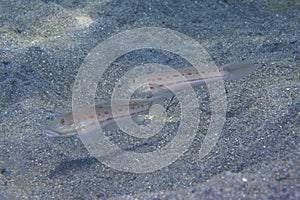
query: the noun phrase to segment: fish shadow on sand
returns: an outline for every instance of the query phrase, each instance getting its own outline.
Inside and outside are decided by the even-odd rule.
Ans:
[[[74,174],[74,172],[78,171],[85,170],[91,166],[95,165],[96,164],[100,162],[95,158],[91,157],[86,157],[88,158],[84,158],[69,160],[64,160],[58,165],[57,165],[55,169],[50,171],[48,175],[48,178],[52,179],[53,178],[61,176]]]
[[[85,170],[85,171],[89,168],[94,168],[92,167],[96,165],[103,164],[98,160],[108,160],[117,155],[122,154],[123,151],[135,151],[138,149],[146,146],[150,144],[146,143],[140,143],[142,144],[137,144],[130,147],[125,148],[120,151],[119,150],[109,154],[102,156],[101,157],[97,159],[93,157],[89,157],[74,159],[66,159],[60,162],[55,168],[55,169],[50,171],[48,175],[48,178],[52,179],[53,178],[61,176],[73,175],[75,171],[80,171]]]

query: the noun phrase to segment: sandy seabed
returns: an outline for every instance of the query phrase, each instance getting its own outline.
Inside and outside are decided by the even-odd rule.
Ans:
[[[0,189],[0,199],[194,199],[300,199],[299,177],[299,70],[299,5],[298,1],[256,0],[184,1],[172,0],[165,1],[109,0],[71,1],[63,0],[9,1],[1,0],[0,12]],[[106,166],[91,156],[78,137],[62,138],[49,138],[44,133],[45,127],[54,116],[70,111],[72,106],[72,88],[79,69],[84,59],[95,46],[109,37],[125,30],[148,26],[162,27],[178,31],[193,38],[201,44],[211,56],[217,65],[248,60],[255,64],[256,70],[252,75],[240,80],[225,82],[227,105],[226,121],[217,144],[206,157],[199,159],[197,154],[199,150],[209,123],[209,98],[205,87],[196,87],[195,90],[201,100],[201,125],[193,142],[186,152],[172,164],[155,172],[138,174],[114,170]],[[108,70],[105,79],[99,85],[97,95],[106,98],[112,90],[111,82],[124,74],[124,70],[141,63],[156,62],[176,67],[180,67],[187,62],[172,54],[145,50],[126,55],[115,61]],[[134,143],[138,141],[121,133],[119,135],[110,130],[109,137],[125,149],[128,144],[131,150],[146,151],[163,146],[174,137],[175,124],[170,123],[169,127],[158,137],[144,143],[135,149]],[[175,116],[181,111],[175,105],[169,112]]]

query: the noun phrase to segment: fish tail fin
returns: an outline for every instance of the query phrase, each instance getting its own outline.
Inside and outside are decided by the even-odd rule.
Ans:
[[[255,65],[249,62],[243,62],[239,63],[234,63],[225,65],[222,67],[228,74],[228,78],[227,76],[226,80],[237,80],[245,77],[251,74],[255,71]]]

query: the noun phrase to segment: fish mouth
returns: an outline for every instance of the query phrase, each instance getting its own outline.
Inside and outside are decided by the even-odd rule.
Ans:
[[[47,129],[43,132],[49,137],[60,137],[63,135],[61,133],[56,131],[52,129],[48,129],[50,128]]]
[[[77,133],[76,131],[62,132],[60,132],[50,128],[48,128],[44,131],[45,135],[47,135],[49,137],[68,137],[76,135]]]

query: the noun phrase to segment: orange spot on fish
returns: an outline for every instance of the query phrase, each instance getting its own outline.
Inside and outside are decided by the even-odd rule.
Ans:
[[[94,115],[90,115],[89,118],[92,119],[94,118]]]
[[[178,74],[174,74],[173,77],[178,77]]]
[[[162,80],[162,78],[157,78],[157,80]]]
[[[104,111],[105,116],[106,115],[110,113],[108,111]]]
[[[80,118],[76,118],[77,122],[78,121],[82,120]]]
[[[119,108],[118,110],[121,112],[123,109]]]
[[[65,120],[63,119],[61,119],[60,123],[63,125],[65,125]]]
[[[188,75],[192,75],[191,71],[190,73],[189,71]]]

